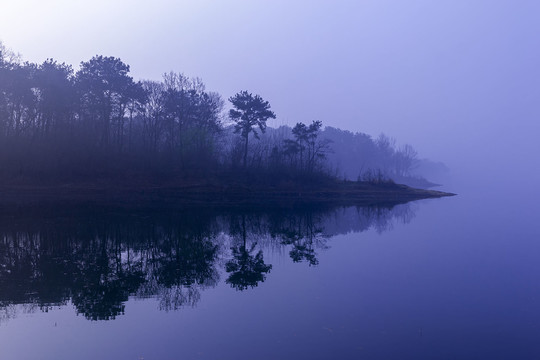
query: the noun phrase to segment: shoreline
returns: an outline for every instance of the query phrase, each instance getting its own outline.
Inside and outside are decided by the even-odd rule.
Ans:
[[[344,206],[394,205],[416,200],[453,196],[457,194],[431,190],[418,189],[398,184],[374,184],[362,182],[338,182],[315,185],[311,184],[300,186],[292,184],[271,186],[249,185],[238,183],[222,184],[202,183],[180,184],[119,184],[73,183],[57,185],[0,185],[0,208],[28,206],[38,206],[89,205],[125,208],[178,209],[194,207],[217,207],[221,208],[248,207],[290,207],[315,205]]]

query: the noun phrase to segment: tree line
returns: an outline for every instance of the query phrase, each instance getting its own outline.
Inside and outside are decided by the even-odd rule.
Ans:
[[[226,113],[224,99],[216,92],[207,91],[203,82],[198,78],[191,78],[176,72],[166,73],[161,81],[136,81],[129,75],[130,67],[118,58],[97,56],[81,63],[77,71],[70,65],[49,59],[41,64],[23,62],[5,46],[0,46],[0,160],[2,176],[77,176],[152,173],[157,174],[196,174],[209,171],[234,169],[260,170],[271,165],[279,168],[300,163],[305,165],[295,169],[312,173],[322,169],[323,152],[314,145],[321,122],[308,126],[301,124],[295,139],[275,145],[264,160],[254,155],[252,143],[265,133],[267,120],[276,117],[267,100],[243,90],[229,98],[231,109]]]
[[[270,181],[295,178],[303,180],[339,177],[372,181],[378,177],[400,179],[411,175],[418,159],[416,152],[410,145],[397,148],[394,140],[382,135],[376,140],[364,134],[323,127],[321,120],[310,124],[298,123],[293,127],[267,128],[267,120],[277,118],[268,101],[247,91],[241,91],[225,100],[216,92],[208,91],[200,78],[192,78],[173,72],[164,74],[161,81],[135,81],[130,75],[130,67],[118,58],[98,56],[82,62],[77,71],[70,65],[49,59],[40,64],[26,62],[0,43],[0,179],[92,179],[106,177],[159,177],[177,175],[201,177],[210,174],[248,172]]]

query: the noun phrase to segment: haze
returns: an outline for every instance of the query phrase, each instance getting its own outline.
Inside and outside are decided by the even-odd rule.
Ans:
[[[271,103],[277,115],[271,126],[321,120],[325,124],[376,136],[382,132],[397,138],[399,143],[411,143],[421,156],[446,162],[455,172],[478,168],[487,175],[522,172],[528,180],[539,180],[537,158],[540,148],[537,140],[540,90],[539,3],[535,1],[331,1],[152,1],[54,1],[20,0],[3,2],[0,17],[0,38],[5,45],[22,54],[26,61],[41,62],[50,57],[75,66],[97,54],[118,57],[131,66],[132,75],[137,79],[159,79],[164,72],[171,70],[202,78],[209,89],[220,93],[226,98],[243,89],[260,94]]]

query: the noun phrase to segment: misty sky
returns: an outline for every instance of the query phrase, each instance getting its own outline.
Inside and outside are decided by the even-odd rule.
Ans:
[[[540,134],[540,1],[484,1],[478,0],[374,1],[188,0],[99,0],[89,1],[67,0],[1,0],[0,38],[5,45],[22,54],[25,60],[41,62],[50,57],[75,66],[97,54],[119,57],[130,66],[135,79],[160,79],[162,73],[173,70],[202,78],[208,89],[219,92],[226,98],[244,88],[269,100],[278,117],[271,125],[290,124],[322,120],[324,124],[375,135],[383,132],[398,139],[398,143],[409,143],[419,150],[421,156],[444,161],[455,169],[469,160],[484,162],[487,172],[503,171],[525,155],[530,169],[538,176],[540,150],[538,138]],[[488,162],[484,160],[495,156],[497,160]]]

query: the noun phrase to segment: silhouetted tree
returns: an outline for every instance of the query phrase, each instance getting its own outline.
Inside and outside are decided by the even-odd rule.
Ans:
[[[8,136],[17,137],[31,133],[36,123],[38,98],[33,90],[34,86],[34,81],[35,65],[27,63],[21,64],[4,61],[0,74],[0,113],[4,134]]]
[[[292,132],[294,139],[284,139],[284,152],[291,160],[291,164],[294,164],[299,169],[306,172],[311,173],[316,169],[318,163],[326,157],[326,154],[329,150],[329,139],[318,139],[322,125],[322,121],[314,121],[309,126],[302,123],[298,123],[293,127]]]
[[[409,175],[411,171],[415,166],[418,159],[417,157],[418,153],[411,145],[407,144],[402,146],[394,153],[395,173],[400,176],[404,176]]]
[[[5,46],[3,42],[1,40],[0,42],[0,68],[8,67],[8,68],[15,64],[17,64],[21,63],[21,58],[20,54],[15,53],[14,51]]]
[[[142,86],[136,82],[128,75],[130,67],[117,58],[100,56],[96,56],[86,62],[82,62],[79,70],[76,75],[77,86],[80,93],[81,109],[81,116],[98,138],[98,142],[102,145],[109,145],[113,139],[120,145],[123,136],[125,115],[129,103],[144,93],[137,88]]]
[[[74,72],[72,66],[49,59],[37,68],[35,76],[35,90],[38,96],[39,102],[38,106],[40,119],[38,124],[40,133],[44,135],[61,131],[67,132],[72,122],[75,109],[75,98],[73,82]]]
[[[242,91],[229,98],[234,108],[229,110],[229,116],[235,123],[234,129],[236,133],[240,134],[244,139],[244,145],[243,166],[246,167],[247,163],[248,144],[249,134],[253,132],[254,136],[258,139],[259,135],[256,128],[258,127],[263,134],[266,129],[266,123],[269,118],[276,118],[275,114],[271,111],[269,102],[264,100],[258,95],[253,95],[246,91]]]
[[[163,83],[155,81],[144,81],[141,83],[146,94],[146,100],[141,110],[143,122],[142,127],[143,141],[146,149],[148,149],[154,154],[158,151],[163,132],[164,132],[166,111],[165,108],[165,99],[164,95],[165,91],[165,86]]]
[[[314,121],[310,124],[297,123],[292,129],[287,126],[267,130],[267,119],[276,117],[267,101],[244,90],[229,98],[233,108],[227,113],[234,124],[230,127],[222,126],[224,102],[219,94],[207,91],[202,80],[174,72],[166,73],[161,81],[135,82],[129,74],[129,66],[116,57],[96,56],[82,64],[75,74],[71,66],[51,59],[39,64],[25,62],[0,42],[0,151],[0,176],[2,180],[23,179],[45,181],[84,180],[90,182],[105,178],[120,179],[133,175],[150,179],[201,177],[228,173],[227,166],[238,164],[255,169],[261,184],[296,182],[328,178],[332,166],[337,176],[353,180],[373,178],[372,174],[380,174],[381,179],[394,179],[400,183],[414,175],[412,171],[418,163],[416,151],[409,145],[397,148],[394,140],[384,135],[374,140],[369,135],[344,131],[327,127],[322,131],[322,122]],[[250,136],[260,141],[250,141]],[[331,152],[328,142],[333,142]]]
[[[169,129],[173,129],[169,134],[170,144],[171,148],[178,147],[178,150],[182,165],[185,166],[188,159],[192,159],[198,162],[208,157],[207,151],[211,152],[214,144],[214,138],[220,129],[220,125],[219,115],[222,108],[222,104],[218,96],[213,97],[205,92],[199,93],[194,90],[182,90],[168,89],[165,94],[165,111],[169,125]]]

